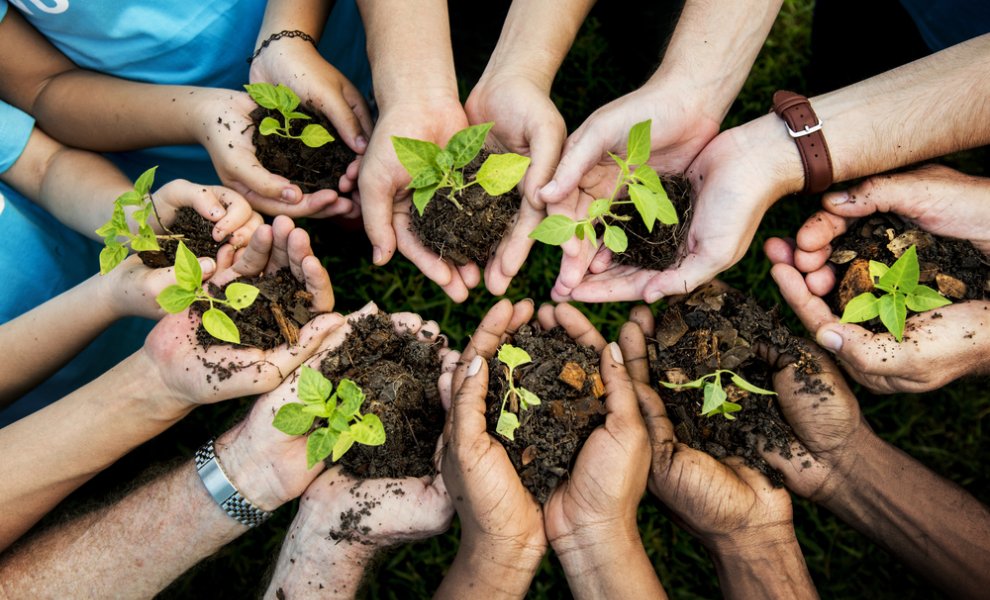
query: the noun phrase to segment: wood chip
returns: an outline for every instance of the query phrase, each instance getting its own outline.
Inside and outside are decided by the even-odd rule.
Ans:
[[[656,332],[656,340],[663,350],[670,347],[678,342],[689,329],[682,317],[680,310],[667,310],[664,314],[660,324]]]
[[[965,298],[967,288],[966,284],[956,278],[944,273],[937,273],[936,280],[938,290],[945,296],[956,299],[961,299]]]
[[[690,380],[687,374],[679,367],[663,371],[667,382],[674,384],[683,384],[689,382]]]
[[[290,346],[295,346],[298,342],[299,329],[291,320],[287,319],[283,311],[279,305],[273,303],[269,306],[283,336]]]
[[[873,291],[874,287],[873,281],[869,272],[869,261],[865,259],[859,258],[854,260],[840,283],[839,292],[839,308],[842,312],[850,300],[860,294]]]
[[[937,263],[927,262],[919,262],[919,283],[928,283],[935,280],[936,275],[938,274],[940,269]]]
[[[529,445],[523,452],[521,456],[521,462],[523,466],[525,466],[533,462],[536,458],[538,453],[538,448],[534,445]]]
[[[888,243],[887,247],[897,259],[909,248],[913,245],[916,246],[919,251],[929,247],[935,242],[930,234],[919,230],[909,230],[897,236]]]
[[[601,398],[605,393],[605,387],[599,373],[596,372],[591,375],[592,392],[596,398]]]
[[[558,376],[558,379],[578,391],[582,390],[587,376],[584,370],[576,362],[567,362]]]
[[[834,264],[845,264],[853,260],[857,256],[857,252],[853,250],[835,250],[828,260]]]

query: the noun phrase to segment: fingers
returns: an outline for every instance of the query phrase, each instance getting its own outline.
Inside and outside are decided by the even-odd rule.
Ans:
[[[316,313],[329,312],[333,310],[335,302],[334,295],[329,275],[327,271],[316,257],[311,254],[303,259],[301,264],[302,275],[301,279],[305,282],[307,291],[312,294],[313,300],[310,306],[310,310]]]
[[[605,405],[608,412],[605,425],[609,427],[609,419],[616,421],[619,428],[642,426],[642,419],[639,411],[637,397],[633,387],[633,382],[624,364],[622,351],[617,343],[613,342],[608,344],[601,353],[601,373],[606,392]]]
[[[765,241],[763,249],[768,259],[773,264],[782,263],[794,267],[794,251],[797,243],[792,240],[781,238],[771,237]]]
[[[255,210],[270,216],[282,215],[292,218],[310,217],[319,218],[333,215],[339,210],[351,210],[347,204],[337,209],[336,204],[346,201],[338,197],[338,193],[333,190],[320,190],[303,195],[300,190],[301,200],[293,204],[273,200],[259,195],[251,191],[243,192],[245,197]]]
[[[465,378],[457,390],[451,407],[452,421],[451,443],[455,446],[461,443],[468,443],[486,434],[485,398],[488,387],[488,373],[487,360],[478,354],[471,361],[465,370]]]
[[[380,266],[386,264],[391,258],[398,246],[393,225],[393,203],[398,187],[380,157],[373,156],[374,152],[391,152],[391,149],[376,148],[373,142],[362,162],[358,178],[358,186],[362,192],[361,208],[366,232],[373,246],[373,264]]]
[[[529,233],[537,227],[544,214],[531,206],[524,200],[514,221],[496,249],[493,259],[488,262],[485,272],[485,278],[486,288],[494,295],[499,296],[505,293],[512,279],[519,271],[528,256],[535,241],[529,237]]]
[[[272,250],[273,240],[273,233],[270,225],[262,225],[257,229],[246,247],[235,259],[230,267],[219,272],[215,283],[222,286],[228,282],[239,277],[252,277],[261,274],[267,265]],[[218,254],[218,264],[226,265],[234,255],[231,250],[228,254],[222,246],[221,251],[224,255]]]
[[[559,162],[566,133],[566,127],[558,112],[553,123],[541,122],[535,126],[529,143],[531,163],[522,182],[525,202],[531,207],[537,210],[543,210],[543,203],[539,196],[539,190],[549,182],[554,174]]]
[[[559,304],[555,306],[545,304],[540,308],[538,319],[543,329],[549,329],[558,325],[564,328],[570,337],[580,344],[592,347],[600,353],[606,344],[606,340],[582,312],[568,304]]]
[[[625,360],[625,365],[629,375],[632,380],[644,383],[649,383],[649,365],[647,357],[646,339],[640,326],[633,322],[627,322],[621,327],[619,338],[619,345]]]
[[[633,383],[641,415],[645,423],[652,451],[651,470],[654,474],[664,477],[671,467],[676,440],[673,425],[666,413],[664,405],[657,393],[647,384],[638,381]]]
[[[784,299],[809,331],[816,334],[824,324],[834,323],[839,320],[822,298],[814,294],[809,290],[801,273],[793,267],[783,263],[773,265],[770,272],[771,276],[778,286]]]
[[[645,336],[653,336],[655,332],[655,320],[652,311],[648,305],[638,305],[631,310],[630,315],[630,321],[639,325],[640,328]]]
[[[266,273],[271,274],[284,267],[288,267],[290,263],[289,252],[289,238],[295,229],[295,225],[292,219],[283,215],[278,215],[272,222],[273,241],[270,255],[265,269]]]
[[[676,269],[659,272],[644,286],[643,299],[648,303],[653,303],[663,297],[688,293],[711,280],[720,272],[735,263],[735,259],[725,263],[724,257],[714,258],[703,257],[698,254],[692,253],[687,255],[680,265]]]
[[[849,225],[853,220],[844,218],[825,211],[818,211],[803,224],[796,237],[797,249],[806,253],[820,252],[829,247],[832,240],[839,235],[846,232]]]
[[[371,131],[370,125],[366,130],[354,108],[355,103],[361,105],[364,111],[368,112],[359,93],[352,89],[350,94],[345,97],[344,89],[353,87],[347,81],[346,86],[342,80],[339,90],[339,94],[330,94],[321,96],[321,105],[320,109],[329,119],[347,146],[357,153],[363,153],[367,148],[367,141]]]
[[[593,115],[588,121],[571,134],[566,143],[552,180],[539,190],[539,199],[543,202],[550,204],[562,201],[577,188],[585,174],[600,161],[608,149],[607,142],[597,133]]]
[[[476,356],[480,356],[487,360],[495,356],[507,333],[511,333],[532,318],[533,310],[533,302],[527,299],[513,305],[509,300],[503,299],[494,305],[484,317],[471,337],[471,341],[462,353],[460,362],[454,373],[452,386],[455,391],[459,388],[466,376],[468,366]]]
[[[740,480],[753,490],[760,493],[772,492],[774,488],[768,478],[758,471],[746,465],[745,459],[738,456],[730,456],[723,459],[721,462],[732,470]]]
[[[155,297],[168,286],[176,284],[176,280],[174,267],[169,267],[152,270],[148,275],[143,286],[147,295],[151,297]],[[213,259],[206,257],[199,257],[198,259],[202,272],[202,279],[206,282],[215,272],[217,264]]]

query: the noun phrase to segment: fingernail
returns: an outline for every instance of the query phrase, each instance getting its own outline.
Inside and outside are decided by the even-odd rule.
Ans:
[[[215,268],[215,264],[214,260],[208,257],[200,257],[198,261],[203,271],[213,271]]]
[[[620,364],[624,364],[624,361],[621,350],[616,342],[611,342],[609,345],[609,349],[612,357],[616,362]]]
[[[558,185],[556,181],[552,180],[541,189],[541,193],[552,196],[558,189]]]
[[[819,345],[833,352],[837,352],[841,350],[843,343],[843,339],[839,333],[831,330],[823,330],[818,333],[817,338]]]
[[[296,196],[295,191],[291,188],[285,188],[281,193],[281,197],[282,201],[287,202],[296,202]]]
[[[646,303],[651,304],[660,300],[663,296],[662,292],[654,291],[646,291],[644,294],[644,299]]]
[[[355,140],[355,144],[358,148],[362,150],[366,148],[368,143],[366,138],[362,135],[359,135]]]
[[[468,368],[467,377],[473,377],[480,371],[483,360],[480,355],[474,357]]]
[[[377,265],[381,263],[384,254],[381,248],[376,245],[373,249],[373,263]]]
[[[849,201],[850,197],[849,193],[846,191],[842,191],[831,194],[829,198],[829,203],[834,206],[837,206],[845,203]]]

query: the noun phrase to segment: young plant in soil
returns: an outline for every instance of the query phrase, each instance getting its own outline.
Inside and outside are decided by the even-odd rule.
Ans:
[[[257,128],[262,135],[277,135],[284,138],[298,140],[310,148],[317,148],[336,140],[322,125],[314,123],[307,124],[299,134],[294,134],[292,124],[293,119],[312,120],[311,116],[296,110],[300,103],[300,98],[289,88],[281,84],[276,86],[269,83],[257,83],[244,86],[250,96],[259,106],[276,111],[281,115],[281,120],[271,116],[264,117]]]
[[[195,255],[180,241],[178,247],[174,268],[177,283],[166,288],[155,298],[163,310],[172,314],[181,312],[197,301],[208,303],[210,307],[202,313],[202,324],[206,331],[216,338],[229,343],[239,344],[241,340],[239,330],[230,317],[214,305],[227,306],[238,311],[252,305],[259,293],[259,288],[244,283],[232,282],[225,287],[225,299],[212,296],[203,288],[201,267]]]
[[[526,351],[509,344],[503,344],[498,351],[498,360],[502,362],[506,369],[505,377],[508,384],[508,388],[503,396],[500,412],[496,428],[497,432],[510,440],[514,440],[514,431],[520,427],[520,412],[541,404],[540,398],[525,388],[515,385],[514,370],[520,366],[531,363],[532,359]],[[506,411],[507,406],[511,411]]]
[[[597,247],[599,243],[597,229],[603,229],[601,242],[616,255],[626,252],[629,246],[629,240],[625,229],[619,225],[634,219],[632,215],[620,211],[620,207],[632,205],[648,232],[652,233],[657,221],[666,226],[675,226],[679,224],[677,212],[655,170],[646,163],[650,155],[651,119],[632,126],[629,133],[626,160],[609,152],[621,172],[610,197],[595,199],[589,206],[586,218],[576,221],[563,215],[549,215],[530,234],[531,238],[550,245],[562,245],[576,235],[580,240],[589,239]],[[624,188],[628,194],[627,198],[619,199]]]
[[[951,301],[935,290],[919,283],[920,271],[916,246],[912,245],[889,267],[877,261],[869,261],[869,275],[873,282],[875,289],[884,293],[878,297],[872,292],[864,292],[851,299],[845,307],[840,321],[857,323],[871,320],[878,317],[890,333],[894,335],[898,342],[902,342],[908,309],[917,314],[951,304]]]
[[[115,200],[112,216],[109,221],[96,230],[96,234],[104,238],[105,245],[100,254],[100,275],[108,273],[128,257],[127,244],[136,252],[161,250],[157,238],[175,238],[175,236],[157,236],[148,221],[151,215],[156,212],[150,192],[157,166],[147,170],[139,176],[132,190],[127,191]],[[139,207],[131,213],[131,219],[138,225],[138,233],[132,233],[124,208],[132,206]]]
[[[332,383],[318,371],[304,365],[298,383],[298,396],[302,403],[290,403],[281,407],[274,418],[273,425],[284,433],[295,436],[309,434],[307,441],[307,468],[311,468],[318,462],[330,457],[332,462],[337,462],[349,451],[355,442],[368,446],[379,446],[385,443],[386,436],[383,424],[376,414],[361,414],[360,410],[365,401],[365,394],[357,384],[346,378],[340,380],[335,391]],[[325,425],[310,431],[318,418]]]
[[[729,369],[719,369],[714,372],[685,383],[675,383],[660,381],[660,385],[675,390],[703,388],[703,404],[699,416],[708,417],[720,414],[730,421],[735,419],[732,413],[742,411],[742,406],[729,400],[728,395],[722,386],[722,374],[728,374],[733,384],[739,388],[752,394],[765,395],[776,395],[776,392],[755,386],[747,381],[741,376]]]
[[[483,266],[505,232],[512,218],[518,210],[520,198],[515,188],[523,177],[530,163],[530,158],[513,153],[489,154],[481,151],[493,122],[469,127],[456,133],[443,149],[433,142],[393,136],[392,143],[400,162],[412,178],[407,188],[413,190],[413,204],[412,227],[425,245],[456,264],[462,265],[472,261]],[[438,204],[433,198],[443,199]]]

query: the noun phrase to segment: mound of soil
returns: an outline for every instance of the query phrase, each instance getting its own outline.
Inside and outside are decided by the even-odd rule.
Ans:
[[[648,231],[641,218],[632,204],[619,205],[614,212],[621,216],[630,216],[631,220],[615,223],[625,231],[630,244],[625,252],[613,256],[613,261],[617,264],[638,266],[651,270],[663,270],[677,263],[681,257],[680,251],[681,243],[688,230],[692,213],[691,197],[691,187],[689,181],[682,177],[672,177],[664,176],[661,181],[679,217],[679,223],[671,226],[655,222],[652,233]]]
[[[183,236],[182,241],[193,254],[198,257],[207,257],[215,259],[218,251],[222,244],[215,241],[212,234],[214,224],[196,212],[193,208],[184,206],[178,209],[174,223],[169,228],[166,234]],[[138,254],[145,266],[152,268],[162,268],[174,266],[178,243],[178,239],[159,239],[160,251],[143,251]]]
[[[320,148],[310,148],[297,139],[284,138],[274,134],[266,136],[259,133],[258,126],[264,118],[270,116],[282,122],[281,114],[275,110],[257,107],[250,115],[255,127],[252,136],[259,162],[271,172],[286,177],[292,183],[299,186],[303,193],[310,193],[325,189],[337,190],[340,178],[345,172],[348,165],[355,160],[356,155],[341,138],[328,119],[319,114],[313,115],[314,111],[303,111],[314,117],[310,120],[294,119],[291,125],[292,135],[299,135],[305,126],[311,124],[320,124],[336,139]]]
[[[599,371],[599,355],[593,348],[577,344],[560,326],[544,332],[535,326],[525,325],[515,333],[509,343],[526,351],[533,361],[515,369],[515,385],[535,393],[541,400],[541,404],[520,412],[521,425],[514,433],[515,440],[509,440],[496,432],[503,397],[508,388],[506,367],[496,358],[491,359],[489,366],[491,378],[486,399],[488,431],[503,444],[524,485],[541,504],[546,501],[562,479],[567,476],[582,445],[595,428],[604,423],[604,388]]]
[[[519,209],[522,197],[516,189],[497,197],[490,197],[479,184],[460,192],[456,199],[462,208],[458,208],[450,199],[449,188],[440,190],[429,203],[421,217],[416,207],[412,208],[411,229],[427,248],[459,267],[473,261],[483,269],[501,240]],[[471,181],[489,154],[483,150],[478,157],[464,168],[465,181]]]
[[[240,333],[241,345],[269,350],[284,343],[295,344],[298,340],[298,332],[313,316],[309,309],[312,297],[303,284],[296,279],[288,268],[283,268],[273,274],[235,280],[260,288],[259,295],[252,305],[239,311],[225,306],[216,305],[236,323]],[[200,325],[197,334],[199,343],[205,347],[225,343],[213,337]],[[209,283],[206,290],[215,297],[223,298],[226,287],[221,288]],[[192,309],[200,314],[209,307],[198,301]]]
[[[438,440],[443,430],[445,416],[437,387],[441,367],[439,353],[444,341],[438,339],[431,343],[423,343],[410,333],[397,333],[389,316],[379,313],[362,318],[355,323],[343,344],[328,355],[321,364],[322,374],[334,382],[346,377],[358,384],[367,396],[361,414],[374,413],[382,420],[386,434],[384,445],[372,447],[355,444],[339,461],[349,473],[361,478],[391,478],[431,476],[436,473],[433,460]]]
[[[782,475],[762,458],[757,448],[757,435],[766,438],[766,448],[789,458],[793,431],[781,415],[775,396],[750,394],[723,378],[723,386],[730,400],[742,406],[742,410],[733,414],[735,421],[718,414],[709,417],[700,416],[703,400],[703,389],[670,390],[659,385],[659,381],[682,383],[696,379],[720,369],[732,370],[749,382],[764,389],[773,389],[773,368],[757,355],[756,347],[762,344],[799,358],[800,367],[795,371],[812,386],[815,382],[809,376],[821,370],[819,364],[805,353],[799,341],[780,321],[776,307],[769,311],[763,309],[751,297],[716,284],[709,284],[668,308],[658,319],[655,338],[648,342],[651,382],[663,400],[679,441],[715,457],[742,456],[747,464],[763,473],[778,487],[783,484]],[[832,390],[823,390],[823,403]]]
[[[832,242],[833,251],[830,259],[839,284],[824,298],[835,314],[841,315],[847,302],[857,295],[874,290],[869,273],[868,261],[873,260],[891,266],[910,245],[916,245],[920,269],[919,282],[939,291],[953,301],[990,298],[990,262],[968,241],[936,236],[923,231],[893,214],[883,213],[855,222],[847,231]],[[878,318],[861,325],[875,332],[886,330]]]

